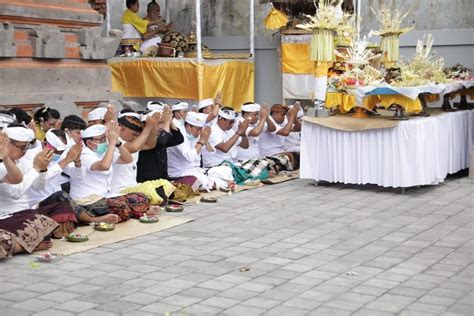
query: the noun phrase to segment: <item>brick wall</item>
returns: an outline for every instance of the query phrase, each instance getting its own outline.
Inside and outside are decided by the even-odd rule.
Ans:
[[[107,0],[89,0],[89,4],[90,4],[92,8],[101,14],[105,16],[104,17],[106,16],[107,6]]]

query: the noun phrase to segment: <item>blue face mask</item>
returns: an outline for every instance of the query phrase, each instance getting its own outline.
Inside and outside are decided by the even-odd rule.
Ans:
[[[51,161],[53,163],[57,162],[57,160],[58,162],[61,156],[60,154],[53,154]]]
[[[107,150],[108,145],[107,142],[103,142],[105,143],[98,144],[95,150],[94,149],[95,153],[96,153],[100,156],[104,154]]]
[[[198,138],[196,137],[191,134],[187,133],[187,137],[190,142],[192,142],[196,140]]]

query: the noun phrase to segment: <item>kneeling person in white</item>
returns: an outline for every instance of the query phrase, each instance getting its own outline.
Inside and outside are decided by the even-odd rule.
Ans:
[[[270,113],[271,119],[277,129],[273,132],[269,132],[267,131],[262,133],[259,140],[260,156],[266,157],[267,156],[271,156],[285,152],[285,138],[290,135],[290,132],[300,130],[301,126],[296,118],[298,112],[300,108],[298,104],[289,109],[285,106],[278,104],[274,104],[271,108]]]
[[[211,135],[209,139],[209,144],[215,148],[215,152],[203,152],[203,164],[206,169],[220,165],[224,161],[228,161],[233,163],[237,162],[238,146],[246,149],[250,146],[246,135],[246,131],[249,125],[249,121],[245,120],[240,122],[236,131],[232,129],[236,120],[237,116],[235,112],[230,110],[220,110],[217,122],[211,126]]]
[[[72,177],[71,182],[70,196],[75,200],[83,199],[93,195],[98,195],[102,197],[107,197],[110,192],[113,169],[112,167],[113,163],[122,164],[127,164],[133,161],[132,156],[124,146],[117,146],[118,142],[118,134],[119,128],[116,122],[112,122],[108,129],[103,125],[98,124],[89,127],[81,133],[84,144],[85,145],[81,154],[81,160],[84,170],[82,181]]]
[[[265,106],[260,106],[259,104],[250,102],[243,105],[241,109],[242,111],[242,116],[240,119],[241,123],[245,120],[249,121],[249,125],[246,132],[249,144],[248,148],[238,147],[238,151],[237,160],[243,162],[260,157],[258,141],[262,132],[274,132],[276,128],[273,122],[269,117],[269,109]]]
[[[201,161],[201,153],[204,151],[214,151],[214,149],[208,142],[211,132],[210,128],[206,126],[207,115],[201,113],[189,112],[185,119],[184,129],[186,133],[183,144],[173,147],[167,149],[168,159],[168,173],[171,178],[179,178],[189,176],[193,176],[197,178],[200,184],[201,189],[210,190],[216,187],[221,188],[226,188],[233,183],[232,171],[230,167],[223,166],[212,168],[207,172],[200,167]]]

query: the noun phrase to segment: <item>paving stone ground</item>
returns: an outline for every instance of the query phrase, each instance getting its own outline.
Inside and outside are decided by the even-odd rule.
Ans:
[[[189,207],[180,216],[192,216],[195,221],[168,230],[72,255],[52,264],[42,264],[38,267],[31,266],[32,256],[21,255],[0,264],[0,315],[155,315],[159,314],[186,315],[474,315],[474,226],[473,221],[474,181],[464,178],[453,178],[437,186],[413,188],[402,195],[399,190],[378,188],[373,186],[327,185],[314,186],[312,181],[299,180],[268,186],[222,198],[215,204],[201,204]]]

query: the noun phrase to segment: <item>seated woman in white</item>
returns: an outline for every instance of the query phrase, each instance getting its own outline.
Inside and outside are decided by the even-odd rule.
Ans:
[[[201,155],[203,151],[207,151],[211,152],[215,150],[208,142],[211,131],[210,127],[205,126],[207,121],[207,115],[202,113],[188,112],[185,121],[184,129],[186,133],[183,144],[173,147],[167,149],[168,159],[168,171],[170,178],[181,178],[191,176],[197,178],[200,189],[208,190],[219,188],[227,189],[233,185],[232,169],[226,166],[221,166],[209,169],[207,172],[201,168]]]
[[[40,189],[45,187],[48,179],[48,164],[52,157],[52,151],[47,149],[43,150],[35,156],[30,165],[30,160],[22,160],[31,143],[35,138],[33,131],[20,124],[13,123],[3,130],[8,137],[7,146],[0,150],[0,155],[4,155],[0,167],[0,174],[2,178],[0,182],[0,240],[2,235],[10,234],[18,246],[17,250],[32,252],[52,233],[54,237],[60,238],[73,231],[77,221],[75,213],[69,203],[56,203],[34,209],[30,209],[25,193],[32,187]],[[23,180],[18,183],[18,171],[12,163],[16,163],[23,176]],[[45,242],[44,247],[51,247],[51,242]],[[7,255],[11,254],[10,250],[16,246],[10,245],[11,249],[6,251]],[[0,139],[5,139],[3,133]]]
[[[0,210],[0,260],[6,259],[14,254],[22,252],[31,252],[34,250],[47,249],[52,245],[50,241],[44,241],[58,225],[52,219],[40,214],[35,210],[22,211],[11,214],[7,213],[4,205]],[[16,165],[13,157],[21,155],[19,148],[11,148],[13,152],[10,150],[11,145],[9,137],[6,133],[0,131],[0,191],[2,195],[0,199],[2,201],[7,197],[5,192],[9,186],[18,185],[23,181],[23,176],[20,169]],[[31,132],[27,139],[35,134]],[[17,142],[19,142],[19,137],[15,137]]]
[[[46,132],[43,147],[48,149],[53,150],[52,158],[48,166],[48,178],[46,186],[42,188],[31,187],[26,193],[29,205],[31,208],[38,204],[41,206],[50,204],[52,202],[59,200],[63,201],[69,199],[69,197],[62,189],[61,185],[64,183],[69,182],[69,178],[62,175],[63,171],[73,177],[82,178],[82,169],[79,160],[82,149],[82,143],[78,143],[74,145],[68,150],[64,131],[57,129],[51,129]]]

